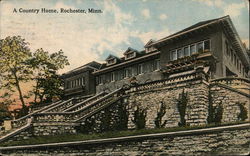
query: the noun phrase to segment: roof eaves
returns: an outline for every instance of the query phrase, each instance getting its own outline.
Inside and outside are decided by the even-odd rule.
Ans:
[[[225,19],[230,17],[228,15],[226,16],[212,20],[208,20],[211,22],[206,23],[196,27],[189,29],[186,30],[184,29],[176,33],[161,39],[151,44],[153,45],[157,45],[168,40],[176,37],[187,33],[193,31],[204,27],[215,23]],[[192,26],[197,25],[195,24],[189,27],[194,27]],[[206,22],[205,20],[204,22]],[[183,31],[184,30],[186,31]]]

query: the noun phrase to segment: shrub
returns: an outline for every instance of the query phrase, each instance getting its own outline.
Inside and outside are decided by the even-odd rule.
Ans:
[[[162,124],[162,119],[165,114],[166,114],[166,105],[162,100],[161,102],[160,109],[158,113],[157,111],[157,117],[155,119],[155,124],[156,128],[160,128],[165,127],[165,126],[167,122],[167,120],[165,120]]]
[[[245,121],[248,117],[247,109],[243,106],[246,104],[237,102],[237,106],[238,105],[240,109],[240,113],[238,115],[238,120],[241,121]]]
[[[142,109],[138,107],[137,107],[136,111],[134,113],[134,119],[131,121],[136,125],[136,129],[141,129],[145,128],[146,122],[147,111],[146,109]]]
[[[180,95],[179,93],[179,98],[177,100],[177,107],[180,115],[180,119],[179,126],[186,126],[186,122],[185,117],[186,113],[186,109],[188,101],[187,91],[185,94],[184,89]]]

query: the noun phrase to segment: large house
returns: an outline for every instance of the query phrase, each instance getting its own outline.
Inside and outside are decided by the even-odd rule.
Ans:
[[[245,78],[249,77],[249,69],[250,65],[249,61],[249,57],[247,53],[247,49],[242,42],[229,16],[225,16],[220,18],[200,22],[176,33],[156,41],[151,40],[145,45],[145,49],[140,51],[130,48],[123,52],[123,57],[119,57],[110,55],[105,59],[106,63],[101,64],[94,62],[95,66],[92,66],[93,62],[68,72],[62,76],[65,82],[65,92],[66,96],[71,96],[79,94],[83,95],[87,95],[104,91],[110,92],[111,91],[124,86],[129,85],[133,82],[140,84],[158,80],[164,79],[178,75],[184,74],[202,66],[203,70],[209,75],[211,79],[226,77],[241,77]],[[88,77],[81,80],[84,75]],[[82,86],[90,86],[83,89]]]
[[[72,70],[66,73],[62,74],[61,78],[64,80],[64,94],[67,98],[77,96],[81,96],[95,94],[95,78],[92,73],[100,68],[101,64],[98,63],[94,61],[92,62],[91,62],[82,66]]]

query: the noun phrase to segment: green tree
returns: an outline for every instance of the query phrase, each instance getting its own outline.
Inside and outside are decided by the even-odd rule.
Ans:
[[[29,61],[29,65],[32,67],[33,71],[33,80],[35,81],[35,85],[32,91],[31,91],[34,95],[34,103],[37,103],[39,97],[39,101],[40,103],[47,102],[51,102],[53,97],[62,95],[63,92],[62,87],[63,83],[58,74],[59,70],[64,68],[66,65],[70,65],[67,58],[64,54],[62,50],[59,51],[55,53],[49,54],[49,52],[45,51],[41,48],[41,49],[36,50],[33,54],[32,58]]]
[[[42,49],[38,49],[32,54],[28,46],[29,44],[23,39],[19,36],[15,36],[11,37],[7,37],[0,40],[0,87],[1,91],[4,90],[4,93],[0,93],[3,94],[7,93],[10,95],[14,94],[14,92],[18,92],[20,102],[25,113],[28,109],[26,106],[25,98],[30,98],[31,95],[35,95],[34,103],[37,103],[37,97],[41,98],[39,102],[47,101],[51,101],[54,96],[62,95],[62,86],[63,84],[59,77],[58,72],[59,70],[64,68],[66,65],[70,65],[67,59],[62,50],[54,53],[50,54]],[[31,81],[35,81],[35,85],[34,90],[30,92],[26,95],[24,95],[21,85]],[[3,95],[0,100],[3,99]]]
[[[19,96],[19,100],[20,100],[23,107],[25,106],[25,97],[23,94],[22,88],[21,88],[20,84],[29,81],[32,73],[27,63],[27,60],[31,57],[31,53],[27,42],[19,36],[15,36],[11,37],[6,37],[5,39],[1,39],[0,42],[0,64],[1,82],[0,89],[4,89],[12,92],[16,91],[14,89],[15,87],[17,91]]]

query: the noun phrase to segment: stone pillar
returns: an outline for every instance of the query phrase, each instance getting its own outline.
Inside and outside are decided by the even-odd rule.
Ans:
[[[188,93],[189,95],[189,100],[187,105],[186,116],[186,123],[191,126],[194,125],[203,125],[207,124],[208,109],[209,103],[209,98],[208,100],[209,94],[209,83],[204,80],[205,76],[204,73],[198,73],[199,75],[199,79],[191,83],[190,89],[193,91]]]
[[[11,130],[12,128],[11,120],[5,120],[3,126],[4,124],[5,131]]]

